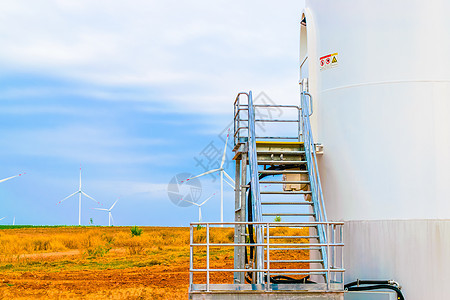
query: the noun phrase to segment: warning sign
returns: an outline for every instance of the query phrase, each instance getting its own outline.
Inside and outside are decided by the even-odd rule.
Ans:
[[[338,53],[332,53],[334,54],[329,54],[319,58],[320,71],[325,70],[336,67],[338,66],[339,57],[338,59]]]

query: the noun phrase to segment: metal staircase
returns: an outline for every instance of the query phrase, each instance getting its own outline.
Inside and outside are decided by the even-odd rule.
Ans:
[[[235,184],[235,222],[201,222],[191,223],[190,259],[190,298],[195,299],[241,299],[236,294],[245,293],[244,299],[258,299],[262,296],[275,299],[290,299],[293,293],[296,298],[342,300],[343,296],[343,222],[328,222],[326,215],[317,162],[316,146],[314,142],[309,118],[312,113],[312,98],[305,90],[301,94],[301,105],[281,105],[262,103],[253,103],[252,91],[238,94],[234,103],[234,159],[236,163]],[[211,268],[210,255],[211,247],[234,247],[234,268]],[[234,241],[230,243],[212,243],[210,237],[210,228],[223,225],[234,226]],[[211,273],[233,272],[233,282],[229,284],[211,282]],[[195,248],[206,249],[206,267],[195,268]],[[204,242],[196,242],[194,227],[206,226],[206,234]],[[206,273],[205,282],[195,283],[194,273]],[[267,110],[287,111],[274,117]]]
[[[235,110],[234,137],[236,154],[234,159],[242,164],[249,164],[250,182],[246,184],[240,184],[237,188],[241,190],[250,189],[251,201],[247,201],[248,209],[252,212],[250,217],[247,216],[247,221],[262,222],[272,222],[276,216],[287,222],[327,222],[317,165],[317,159],[309,118],[312,112],[312,97],[306,92],[301,92],[301,106],[286,105],[254,104],[251,90],[249,93],[239,93],[235,101]],[[326,247],[322,246],[308,247],[308,259],[297,260],[288,258],[299,252],[299,247],[283,247],[271,249],[283,251],[283,256],[269,262],[284,268],[282,264],[308,263],[311,269],[319,269],[326,270],[328,266]],[[257,122],[268,123],[294,123],[297,129],[295,136],[258,136],[256,130]],[[287,239],[308,240],[322,245],[327,243],[325,228],[323,224],[311,224],[307,234],[292,236],[271,236],[270,239],[275,240]],[[297,110],[296,118],[284,119],[265,119],[256,117],[258,110],[272,109]],[[256,247],[255,259],[257,268],[262,269],[267,260],[263,260],[263,249]],[[267,241],[257,225],[255,227],[256,243],[263,243]],[[238,205],[236,211],[236,221],[244,221],[245,217],[241,210],[244,205]],[[267,280],[267,275],[260,273],[253,279],[253,283],[262,283]],[[324,282],[328,282],[328,272],[311,272],[303,275],[321,275]],[[243,274],[236,274],[236,280],[241,283],[244,279]],[[244,94],[247,101],[240,100]],[[236,233],[241,234],[245,230],[241,229]],[[238,178],[245,174],[237,174]]]

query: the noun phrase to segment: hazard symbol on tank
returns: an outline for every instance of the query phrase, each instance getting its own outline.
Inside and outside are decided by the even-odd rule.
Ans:
[[[336,67],[338,66],[339,57],[338,59],[338,53],[332,53],[334,54],[330,54],[320,57],[319,62],[320,66],[320,70],[324,70]]]

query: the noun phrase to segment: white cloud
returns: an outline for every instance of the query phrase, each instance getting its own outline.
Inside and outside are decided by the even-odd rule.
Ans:
[[[0,51],[0,65],[7,70],[34,72],[108,86],[137,86],[151,88],[155,86],[164,88],[161,100],[173,102],[175,110],[180,104],[197,103],[196,110],[217,113],[228,111],[235,93],[242,89],[272,90],[274,94],[283,94],[284,85],[280,85],[279,81],[291,82],[294,87],[297,77],[298,20],[302,4],[298,0],[280,3],[271,1],[173,1],[86,1],[38,1],[10,0],[2,2],[2,11],[0,15],[0,33],[2,40]],[[292,87],[287,96],[296,96]]]

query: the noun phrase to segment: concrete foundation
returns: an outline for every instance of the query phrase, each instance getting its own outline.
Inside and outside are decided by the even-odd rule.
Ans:
[[[346,292],[345,295],[344,299],[347,300],[397,300],[397,295],[395,292],[377,291],[352,291],[350,292]]]
[[[189,294],[189,299],[196,300],[255,300],[259,299],[282,300],[306,299],[309,300],[344,300],[344,292],[304,292],[274,291],[270,292],[252,291],[227,291],[225,292],[216,292],[212,293],[200,292],[194,292]]]

